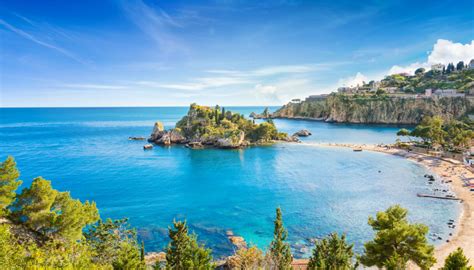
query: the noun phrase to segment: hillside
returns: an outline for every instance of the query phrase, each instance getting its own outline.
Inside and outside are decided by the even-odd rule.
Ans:
[[[390,75],[379,81],[372,81],[355,86],[344,86],[337,89],[337,93],[333,93],[329,95],[310,96],[303,101],[295,100],[285,105],[272,114],[264,113],[260,115],[252,115],[256,118],[305,118],[335,122],[361,123],[400,124],[417,124],[426,116],[433,116],[438,115],[447,120],[463,117],[472,110],[472,103],[474,91],[474,69],[460,62],[456,65],[452,64],[446,65],[433,65],[432,69],[426,72],[424,68],[417,69],[413,75],[403,73]]]
[[[461,117],[472,110],[472,103],[471,99],[463,97],[419,98],[408,98],[383,95],[364,96],[337,94],[334,93],[324,98],[309,98],[299,103],[288,103],[269,116],[272,118],[304,118],[322,120],[329,122],[360,123],[395,124],[416,124],[420,122],[424,116],[431,116],[438,115],[447,120]]]

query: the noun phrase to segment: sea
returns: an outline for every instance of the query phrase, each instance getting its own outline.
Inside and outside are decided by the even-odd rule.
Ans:
[[[225,235],[231,232],[242,237],[249,243],[265,250],[272,240],[275,209],[281,207],[285,226],[288,230],[288,240],[296,257],[306,257],[310,254],[312,242],[333,232],[345,233],[357,253],[363,251],[363,243],[373,238],[374,233],[367,223],[368,217],[397,204],[409,209],[409,221],[427,224],[430,228],[429,241],[436,245],[445,242],[453,231],[445,224],[451,219],[457,219],[461,209],[460,202],[417,197],[417,193],[432,193],[434,188],[447,189],[439,180],[430,185],[424,175],[430,173],[421,165],[397,156],[365,151],[356,153],[350,149],[317,146],[318,143],[350,143],[367,144],[392,143],[397,139],[396,132],[400,127],[395,126],[327,123],[318,121],[274,119],[277,128],[290,134],[302,129],[309,129],[313,135],[302,139],[305,144],[285,143],[234,150],[205,149],[192,150],[180,145],[156,146],[151,150],[143,150],[144,141],[129,141],[129,136],[149,136],[156,121],[164,122],[165,128],[172,128],[179,119],[187,113],[188,107],[132,107],[128,108],[0,108],[0,157],[3,161],[9,154],[16,159],[23,183],[20,189],[28,186],[35,177],[41,176],[52,181],[53,187],[62,191],[70,191],[72,196],[81,200],[95,201],[100,211],[101,218],[128,218],[131,225],[137,229],[138,237],[145,242],[146,252],[163,250],[168,243],[168,228],[174,220],[186,220],[192,232],[196,233],[200,242],[212,249],[215,259],[232,254],[235,249]],[[265,107],[225,107],[248,116],[252,112],[262,112]]]

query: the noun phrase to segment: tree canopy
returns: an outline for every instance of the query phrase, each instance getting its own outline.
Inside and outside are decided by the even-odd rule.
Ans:
[[[428,227],[422,224],[410,224],[407,219],[408,211],[396,204],[395,206],[389,207],[386,211],[377,213],[376,218],[370,217],[368,223],[372,227],[376,234],[374,239],[364,244],[364,253],[360,258],[361,263],[367,266],[376,266],[380,268],[384,267],[389,270],[392,269],[406,269],[407,261],[412,261],[422,269],[429,269],[436,261],[433,255],[434,251],[434,247],[428,244],[426,236],[428,232]]]
[[[13,157],[9,156],[5,161],[1,163],[0,168],[0,217],[8,214],[8,210],[7,208],[14,200],[16,196],[16,192],[17,188],[21,185],[22,181],[18,179],[20,174],[16,167],[16,163]]]
[[[474,136],[473,126],[462,121],[455,120],[445,121],[439,116],[434,116],[432,117],[426,117],[411,131],[403,128],[397,132],[397,136],[411,136],[421,138],[424,143],[433,146],[441,146],[448,149],[463,149],[469,146],[471,140]]]
[[[292,256],[290,246],[286,241],[288,236],[287,230],[284,227],[282,217],[281,209],[278,207],[276,210],[276,217],[274,223],[274,234],[273,239],[270,245],[270,254],[273,266],[277,269],[282,270],[289,269],[291,268]]]
[[[353,250],[352,252],[353,245],[347,244],[346,242],[345,235],[340,236],[336,233],[332,233],[327,237],[319,241],[317,241],[311,257],[308,264],[308,269],[315,270],[348,270],[354,268],[352,260],[354,255]]]
[[[82,231],[84,227],[99,220],[99,216],[98,211],[94,202],[88,202],[82,203],[78,200],[72,199],[69,192],[60,192],[52,188],[51,182],[39,177],[34,180],[29,188],[25,188],[18,197],[12,206],[12,215],[19,221],[23,223],[31,229],[48,237],[71,241],[79,240],[82,235]]]
[[[181,270],[194,269],[199,270],[212,269],[213,266],[212,261],[211,250],[206,248],[202,245],[198,244],[196,235],[189,235],[187,225],[185,221],[173,221],[173,228],[169,227],[169,234],[170,242],[166,250],[166,269]]]
[[[470,270],[474,269],[474,268],[468,265],[469,264],[469,260],[464,254],[462,249],[458,247],[457,250],[449,254],[445,261],[444,266],[440,269],[443,270]]]

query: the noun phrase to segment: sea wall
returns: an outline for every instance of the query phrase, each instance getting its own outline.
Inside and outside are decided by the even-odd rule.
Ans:
[[[275,112],[271,114],[271,118],[293,118],[322,120],[330,122],[353,123],[395,124],[416,124],[420,122],[424,116],[431,116],[438,115],[446,119],[458,118],[470,112],[472,108],[472,99],[461,97],[425,98],[409,98],[386,96],[352,96],[336,94],[332,94],[324,98],[309,98],[299,103],[289,103],[283,106]]]

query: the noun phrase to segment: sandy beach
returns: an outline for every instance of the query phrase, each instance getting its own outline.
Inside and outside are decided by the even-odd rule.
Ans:
[[[441,177],[444,181],[449,183],[451,189],[456,195],[456,197],[462,200],[462,211],[456,223],[457,227],[449,241],[436,246],[435,255],[437,262],[432,269],[437,269],[442,266],[446,257],[458,247],[463,248],[465,254],[470,260],[474,264],[474,193],[464,186],[463,178],[468,179],[473,178],[474,174],[466,166],[459,162],[454,160],[439,158],[427,155],[409,152],[403,150],[385,146],[373,145],[344,144],[334,143],[322,143],[320,144],[311,144],[311,145],[323,147],[333,147],[358,148],[367,151],[372,151],[395,155],[403,157],[418,163],[422,165],[435,174]]]

